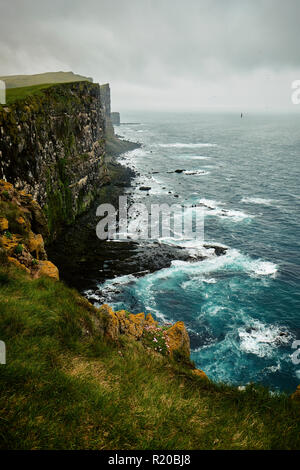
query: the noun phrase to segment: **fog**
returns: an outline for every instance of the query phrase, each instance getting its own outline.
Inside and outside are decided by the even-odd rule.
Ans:
[[[91,76],[99,83],[109,82],[112,88],[113,110],[180,110],[185,111],[237,109],[246,112],[250,110],[270,111],[274,110],[299,111],[300,106],[293,105],[291,99],[291,83],[300,78],[299,35],[300,0],[189,0],[99,0],[73,1],[0,0],[0,75],[35,73],[64,70]]]

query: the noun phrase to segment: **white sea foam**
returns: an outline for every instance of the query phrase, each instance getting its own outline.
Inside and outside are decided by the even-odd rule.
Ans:
[[[174,268],[181,268],[189,274],[199,274],[225,270],[233,272],[247,272],[251,277],[274,276],[278,270],[278,266],[274,263],[262,260],[261,259],[255,260],[241,253],[235,249],[229,249],[225,255],[219,256],[212,256],[202,261],[191,263],[187,261],[174,260],[171,265]]]
[[[269,206],[274,204],[277,201],[270,199],[259,198],[251,197],[243,197],[241,201],[242,203],[253,204],[265,205]]]
[[[224,219],[228,218],[235,222],[239,222],[246,219],[250,219],[256,216],[254,216],[249,214],[242,211],[224,208],[218,206],[224,206],[225,203],[220,202],[203,198],[201,198],[198,203],[199,205],[204,207],[205,211],[205,215],[218,217]]]
[[[224,205],[224,203],[222,202],[211,200],[203,198],[201,198],[198,203],[198,204],[208,207],[206,208],[210,208],[215,209],[219,207],[217,206]]]
[[[208,156],[204,156],[190,155],[185,155],[181,157],[184,158],[190,158],[194,160],[207,160],[212,158]]]
[[[257,320],[253,320],[249,325],[239,328],[238,332],[240,343],[240,349],[246,352],[254,354],[259,357],[272,357],[275,348],[289,344],[293,340],[293,335],[284,327],[276,325],[267,325]]]
[[[172,143],[168,144],[159,144],[160,147],[165,148],[193,148],[212,147],[216,147],[217,145],[218,144],[208,143]]]
[[[208,171],[200,170],[185,170],[183,173],[186,175],[206,175],[210,173]]]

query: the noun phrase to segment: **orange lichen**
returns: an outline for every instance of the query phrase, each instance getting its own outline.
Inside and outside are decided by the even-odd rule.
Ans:
[[[10,263],[19,268],[20,268],[25,271],[29,274],[30,274],[30,270],[23,264],[19,262],[16,258],[10,257],[7,258],[9,262]]]
[[[179,352],[182,355],[188,357],[190,356],[190,342],[188,333],[183,322],[177,322],[166,331],[165,336],[170,354],[173,355],[175,351]]]
[[[204,371],[203,371],[199,369],[195,369],[191,372],[196,375],[203,379],[208,380],[208,378]]]
[[[3,217],[0,217],[0,231],[3,231],[8,230],[9,224],[7,219]]]
[[[56,280],[59,280],[59,273],[58,269],[53,263],[49,261],[43,260],[44,261],[39,261],[38,268],[36,272],[35,272],[33,276],[34,278],[38,278],[44,276],[52,278]]]

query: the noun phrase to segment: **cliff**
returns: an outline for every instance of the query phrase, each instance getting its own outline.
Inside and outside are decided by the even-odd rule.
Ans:
[[[6,88],[24,87],[45,84],[49,84],[66,83],[82,81],[88,81],[93,82],[93,79],[91,77],[87,77],[71,72],[66,72],[61,71],[57,72],[50,72],[38,74],[28,75],[17,75],[1,76],[0,80],[4,81],[6,85]]]
[[[117,155],[126,151],[131,150],[141,145],[124,140],[119,139],[115,134],[112,120],[111,105],[111,93],[109,84],[104,84],[100,86],[100,92],[101,100],[103,108],[105,120],[105,127],[106,147],[106,151],[108,155],[113,156]]]
[[[112,112],[111,115],[111,120],[113,125],[120,126],[120,113],[118,112]]]
[[[4,265],[12,265],[21,269],[25,272],[32,278],[38,278],[42,276],[47,276],[55,279],[59,279],[58,269],[53,263],[48,260],[44,245],[44,237],[48,235],[47,222],[41,208],[31,195],[27,194],[23,191],[18,191],[9,183],[0,179],[0,263]]]
[[[148,313],[133,314],[124,310],[114,311],[107,305],[97,308],[52,275],[56,268],[46,258],[42,235],[47,229],[43,212],[32,196],[17,190],[8,182],[0,181],[0,339],[6,346],[6,364],[0,363],[0,391],[1,449],[185,449],[299,449],[299,391],[291,398],[283,394],[271,396],[266,389],[249,385],[242,391],[237,388],[211,382],[203,371],[197,370],[189,358],[190,352],[189,337],[183,322],[161,325]]]
[[[69,84],[54,85],[30,94],[21,100],[17,100],[9,106],[0,108],[0,177],[14,184],[16,188],[23,189],[30,193],[43,208],[48,220],[49,229],[52,239],[56,236],[64,223],[71,224],[77,216],[87,208],[101,187],[109,181],[105,160],[105,117],[102,110],[99,85],[86,82],[77,82]]]

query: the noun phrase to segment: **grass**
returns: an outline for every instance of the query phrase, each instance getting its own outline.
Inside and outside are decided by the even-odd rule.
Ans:
[[[72,72],[64,72],[60,71],[58,72],[50,72],[38,74],[30,75],[16,75],[4,76],[0,77],[0,81],[1,80],[5,81],[7,88],[12,88],[29,87],[37,85],[49,84],[60,83],[67,83],[77,81],[92,81],[91,78],[79,75]]]
[[[61,282],[56,282],[49,279],[30,280],[21,272],[1,266],[0,271],[0,339],[5,341],[7,348],[7,365],[0,365],[0,448],[5,449],[246,449],[300,449],[299,407],[285,395],[271,396],[266,389],[249,386],[243,393],[235,388],[203,381],[182,365],[166,357],[147,350],[138,342],[123,337],[119,344],[112,344],[103,339],[99,326],[101,319],[97,311]]]
[[[35,94],[41,95],[42,91],[54,85],[50,84],[44,84],[42,85],[28,86],[17,88],[11,88],[6,90],[6,104],[9,105],[13,104],[17,101],[26,99],[29,96]]]

